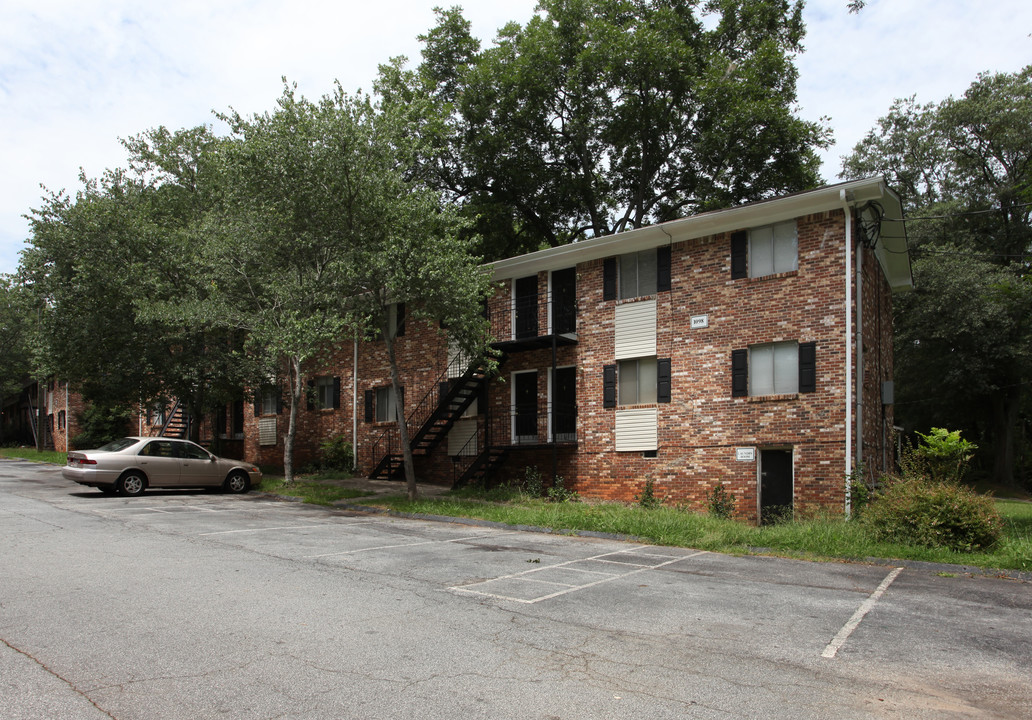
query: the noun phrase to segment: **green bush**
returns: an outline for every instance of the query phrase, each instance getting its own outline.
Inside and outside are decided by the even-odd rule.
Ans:
[[[662,504],[662,500],[656,497],[654,489],[654,482],[652,478],[647,478],[644,485],[641,493],[635,495],[635,500],[639,506],[646,509],[650,509],[658,507]]]
[[[70,447],[78,450],[91,449],[99,447],[113,440],[126,436],[129,432],[129,427],[131,415],[129,409],[121,407],[104,407],[99,404],[89,404],[82,413],[77,415],[77,421],[80,432],[70,439]]]
[[[726,488],[723,483],[718,482],[713,487],[709,493],[707,499],[708,512],[715,517],[725,519],[729,519],[733,517],[736,507],[736,498]]]
[[[949,482],[960,482],[968,464],[978,446],[960,437],[960,431],[949,431],[944,428],[933,428],[928,435],[917,432],[922,441],[913,452],[925,473],[934,480]]]
[[[901,479],[887,480],[884,489],[878,493],[865,509],[861,521],[879,541],[970,551],[992,546],[1001,536],[1003,522],[990,497],[980,495],[969,489],[953,483],[912,477]]]
[[[569,489],[565,487],[565,481],[562,476],[556,475],[551,486],[547,489],[547,501],[556,503],[575,502],[579,501],[579,494],[575,491]]]
[[[325,471],[343,471],[350,472],[354,470],[355,464],[354,453],[351,443],[345,440],[343,436],[338,437],[323,441],[320,445],[320,470]]]

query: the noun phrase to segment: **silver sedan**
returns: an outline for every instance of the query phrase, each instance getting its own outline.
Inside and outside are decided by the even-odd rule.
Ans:
[[[67,453],[67,464],[62,469],[63,477],[85,486],[95,487],[106,493],[117,493],[129,496],[139,495],[147,488],[221,488],[228,492],[244,493],[261,482],[261,472],[257,466],[239,461],[216,456],[191,441],[160,437],[125,437],[93,450],[74,451]]]

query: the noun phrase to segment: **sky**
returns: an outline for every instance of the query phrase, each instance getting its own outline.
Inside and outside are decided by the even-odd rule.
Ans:
[[[285,76],[312,100],[330,92],[336,79],[346,91],[370,90],[379,64],[401,54],[417,61],[420,47],[417,37],[434,25],[433,5],[451,5],[447,0],[342,0],[180,0],[164,3],[129,0],[0,0],[0,273],[14,273],[30,230],[24,215],[41,206],[45,191],[78,190],[80,171],[97,178],[105,169],[126,166],[126,154],[119,141],[160,125],[174,129],[207,124],[222,130],[212,111],[236,110],[245,116],[273,109]],[[848,14],[846,0],[808,0],[804,13],[807,29],[804,52],[798,58],[798,114],[809,121],[827,117],[836,143],[822,155],[824,180],[836,182],[842,160],[887,111],[895,98],[915,95],[921,104],[961,95],[980,72],[1015,72],[1032,62],[1032,3],[1027,0],[870,0],[860,14]],[[485,46],[507,21],[527,22],[538,0],[456,0]]]

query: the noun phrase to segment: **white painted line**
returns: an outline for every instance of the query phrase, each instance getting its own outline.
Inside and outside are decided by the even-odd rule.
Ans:
[[[625,573],[610,575],[601,579],[528,600],[469,589],[478,586],[506,579],[514,579],[528,581],[533,579],[525,577],[530,574],[556,568],[560,568],[574,563],[597,559],[612,555],[630,552],[635,550],[622,550],[591,557],[572,560],[558,564],[530,570],[484,581],[468,586],[456,586],[449,588],[451,590],[527,604],[533,604],[581,590],[593,587],[619,579],[661,568],[679,561],[705,554],[706,550],[687,555],[670,559],[666,562],[655,565],[643,566],[636,566],[625,563],[611,563],[636,568]]]
[[[420,542],[404,543],[341,551],[307,556],[302,557],[306,559],[313,559],[381,550],[385,550],[439,544],[463,542],[472,540],[492,538],[515,534],[512,532],[484,535],[470,536],[445,540],[436,540]]]
[[[904,568],[898,567],[891,571],[869,598],[864,601],[850,619],[828,645],[822,653],[823,658],[833,658],[862,620],[867,613],[871,611],[880,598]]]
[[[321,528],[334,527],[330,524],[324,522],[323,524],[303,526],[285,526],[279,527],[257,528],[231,530],[203,533],[197,536],[207,536],[231,534],[260,532],[271,531],[304,529]]]

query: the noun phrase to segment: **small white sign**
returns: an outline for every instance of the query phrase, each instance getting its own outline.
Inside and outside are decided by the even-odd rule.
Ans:
[[[690,328],[695,329],[707,328],[709,324],[708,319],[708,315],[701,315],[697,316],[692,316],[690,320]]]
[[[736,461],[755,461],[755,448],[748,447],[744,448],[736,448]]]

